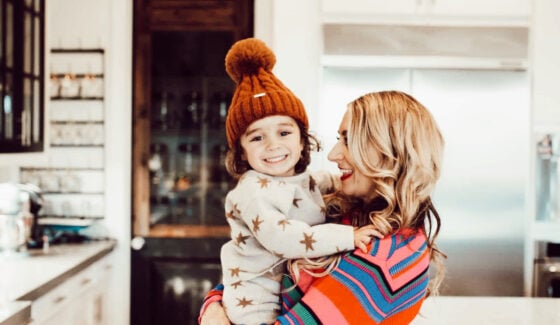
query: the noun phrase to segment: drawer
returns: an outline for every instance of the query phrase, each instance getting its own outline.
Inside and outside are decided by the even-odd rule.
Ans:
[[[45,321],[61,311],[74,301],[82,299],[89,291],[96,290],[101,283],[104,283],[110,275],[112,267],[112,262],[111,255],[108,255],[93,264],[77,274],[70,277],[60,285],[45,294],[36,300],[32,302],[31,310],[32,324],[41,324]]]

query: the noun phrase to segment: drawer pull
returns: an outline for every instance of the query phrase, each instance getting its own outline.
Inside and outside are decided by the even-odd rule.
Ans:
[[[65,300],[66,297],[64,296],[60,296],[56,297],[53,301],[54,304],[58,304]]]
[[[80,283],[80,285],[84,286],[91,282],[91,279],[87,278],[85,279],[83,279]]]

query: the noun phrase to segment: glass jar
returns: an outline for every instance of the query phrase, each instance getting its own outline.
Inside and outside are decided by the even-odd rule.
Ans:
[[[198,145],[191,143],[181,143],[178,147],[176,166],[176,173],[175,190],[181,191],[186,190],[199,181],[200,160],[199,149]]]
[[[165,181],[169,173],[168,149],[165,144],[157,143],[153,143],[150,147],[150,158],[148,162],[148,166],[150,177],[150,195],[158,199],[160,192],[164,191]]]
[[[224,128],[227,116],[229,103],[230,103],[229,95],[225,92],[218,92],[214,97],[214,103],[211,118],[211,124],[212,128],[219,129]]]
[[[194,90],[190,93],[185,96],[185,101],[186,107],[183,113],[182,120],[182,124],[184,128],[189,129],[195,129],[200,128],[201,123],[202,119],[202,109],[200,95],[198,91]]]

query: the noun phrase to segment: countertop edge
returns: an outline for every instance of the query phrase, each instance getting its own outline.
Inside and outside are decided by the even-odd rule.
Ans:
[[[27,301],[15,301],[17,302],[12,302],[6,307],[7,313],[10,315],[6,317],[1,315],[0,316],[0,325],[17,325],[28,324],[31,319],[31,302]]]
[[[66,280],[74,275],[78,274],[78,273],[102,258],[112,252],[116,246],[117,242],[116,240],[108,240],[109,245],[103,248],[98,252],[65,272],[47,282],[31,291],[21,296],[16,299],[18,301],[33,301],[39,298],[51,290],[55,288],[61,284]]]

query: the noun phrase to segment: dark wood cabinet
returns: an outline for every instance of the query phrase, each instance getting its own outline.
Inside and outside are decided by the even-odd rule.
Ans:
[[[42,151],[44,146],[43,136],[44,96],[44,18],[45,6],[44,1],[37,0],[33,1],[0,0],[0,153],[27,152],[33,152]]]
[[[235,85],[225,72],[224,62],[227,51],[236,40],[252,36],[253,24],[253,0],[134,0],[134,58],[132,184],[132,231],[133,235],[132,266],[132,302],[131,319],[133,324],[195,324],[202,297],[208,290],[219,282],[221,274],[219,256],[220,246],[229,238],[229,228],[224,216],[223,203],[226,193],[235,184],[225,171],[223,164],[226,147],[224,120]]]

